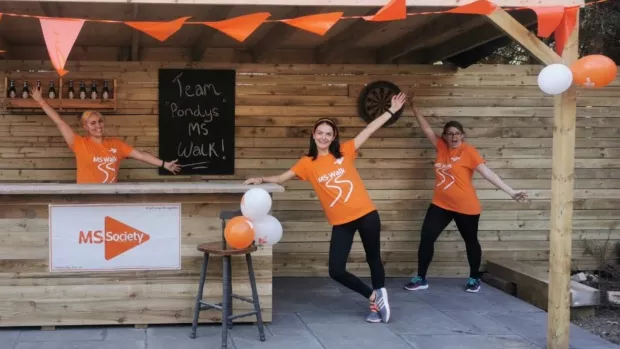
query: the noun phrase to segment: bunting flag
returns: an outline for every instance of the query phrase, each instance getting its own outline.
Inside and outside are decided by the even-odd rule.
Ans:
[[[61,77],[69,72],[65,70],[63,70],[70,52],[84,24],[85,20],[81,19],[60,19],[40,18],[40,23],[46,45],[50,58],[52,64]]]
[[[554,6],[550,7],[529,7],[536,13],[538,21],[538,29],[537,34],[539,37],[548,38],[558,27],[564,16],[564,7],[558,6]]]
[[[362,18],[368,21],[373,21],[377,22],[382,21],[387,21],[400,20],[405,19],[407,15],[406,8],[406,0],[392,0],[379,10],[375,15],[371,16],[363,16]]]
[[[363,19],[367,21],[380,22],[402,20],[410,16],[441,14],[466,14],[489,15],[499,7],[490,0],[479,0],[447,10],[407,13],[406,0],[391,0],[374,15],[370,16],[343,16],[343,12],[324,13],[288,19],[268,20],[270,13],[266,12],[259,12],[219,21],[210,21],[188,22],[191,16],[183,17],[170,21],[128,21],[97,19],[59,18],[26,14],[0,13],[0,20],[4,16],[8,16],[39,19],[42,29],[47,49],[53,65],[61,76],[67,73],[64,69],[68,56],[85,22],[124,24],[142,32],[162,42],[166,40],[178,31],[183,25],[194,24],[209,26],[241,42],[245,41],[263,22],[282,22],[294,27],[319,35],[324,35],[339,21],[345,19]],[[547,38],[553,33],[556,41],[555,50],[561,56],[569,37],[575,29],[579,7],[543,6],[505,8],[507,11],[532,10],[537,14],[538,24],[537,36]],[[590,6],[611,0],[596,0],[583,5]]]
[[[554,35],[555,39],[555,50],[557,54],[561,56],[563,52],[565,46],[568,40],[576,25],[578,13],[579,8],[577,7],[565,8],[564,14],[560,23],[555,31]]]
[[[133,28],[141,31],[162,42],[167,39],[179,30],[182,26],[191,16],[186,17],[182,17],[172,21],[166,22],[133,21],[125,21],[124,23],[129,26]]]
[[[447,13],[462,14],[470,14],[485,15],[489,15],[495,11],[497,7],[496,5],[486,0],[479,0],[477,1],[448,10]]]
[[[254,32],[271,14],[267,12],[261,12],[252,14],[240,16],[226,20],[211,22],[201,22],[205,25],[214,28],[235,39],[238,41],[242,42]]]
[[[281,21],[290,25],[306,31],[314,33],[318,35],[322,36],[337,22],[341,19],[343,12],[334,12],[330,13],[324,13],[313,15],[304,16],[292,19],[285,19]]]

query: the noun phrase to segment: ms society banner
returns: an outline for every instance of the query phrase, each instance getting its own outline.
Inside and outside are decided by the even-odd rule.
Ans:
[[[49,205],[49,271],[111,271],[134,270],[168,270],[181,268],[181,204],[116,204],[102,205]]]

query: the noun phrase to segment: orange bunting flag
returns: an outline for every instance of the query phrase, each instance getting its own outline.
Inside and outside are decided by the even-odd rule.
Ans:
[[[285,19],[281,21],[290,25],[298,28],[304,30],[323,36],[333,25],[341,19],[343,12],[334,12],[330,13],[324,13],[313,15],[304,16],[292,19]]]
[[[454,8],[447,11],[445,13],[468,14],[489,15],[495,11],[497,7],[496,5],[486,0],[479,0],[474,2]]]
[[[40,18],[40,23],[46,45],[50,58],[52,64],[61,77],[68,73],[69,71],[63,70],[70,52],[81,30],[85,21],[84,19],[58,19]]]
[[[162,42],[167,39],[179,30],[187,19],[192,17],[183,17],[172,21],[166,22],[158,22],[136,21],[125,21],[124,23],[129,26],[133,28],[141,31]]]
[[[529,7],[536,13],[538,21],[538,36],[546,38],[550,36],[556,29],[562,20],[564,13],[564,7],[560,6],[555,6],[551,7]]]
[[[373,21],[377,22],[382,21],[389,21],[396,20],[405,19],[407,15],[406,11],[406,0],[392,0],[382,8],[373,16],[363,16],[362,18],[368,21]]]
[[[242,42],[254,32],[271,14],[267,12],[262,12],[240,16],[226,20],[211,22],[201,22],[205,25],[218,30],[241,42]]]
[[[555,49],[556,53],[561,56],[568,39],[573,31],[577,23],[578,7],[572,7],[570,8],[566,8],[564,14],[560,23],[555,31],[554,35],[556,44]]]

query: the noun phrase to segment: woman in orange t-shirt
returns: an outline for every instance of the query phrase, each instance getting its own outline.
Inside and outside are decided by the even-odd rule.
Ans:
[[[370,300],[370,312],[365,320],[369,322],[389,322],[390,312],[387,292],[385,288],[385,274],[380,252],[380,218],[375,206],[365,188],[354,162],[359,148],[372,134],[386,123],[403,105],[406,100],[404,93],[392,97],[390,109],[371,122],[353,139],[340,144],[338,129],[333,121],[326,118],[320,119],[316,122],[311,136],[308,154],[304,156],[289,170],[277,176],[254,178],[247,179],[244,184],[276,183],[281,184],[295,177],[309,182],[313,187],[329,223],[333,225],[329,251],[329,274],[331,278],[362,295]],[[358,231],[366,254],[366,259],[370,269],[373,289],[369,287],[358,278],[346,270],[346,264],[356,231]]]
[[[44,111],[57,126],[67,144],[75,154],[77,167],[77,184],[86,184],[115,183],[118,179],[118,175],[121,159],[132,158],[156,166],[160,166],[175,174],[180,171],[180,166],[176,164],[177,160],[170,162],[163,161],[145,152],[138,151],[121,140],[104,136],[104,122],[103,117],[98,111],[85,111],[81,116],[82,126],[88,134],[85,138],[74,132],[71,128],[60,116],[42,97],[40,89],[31,88],[31,95],[39,104]]]
[[[526,193],[522,191],[516,191],[503,182],[501,178],[485,165],[485,161],[474,147],[464,141],[465,132],[462,125],[456,121],[451,121],[445,124],[442,135],[437,135],[416,108],[412,100],[413,112],[425,135],[436,148],[437,154],[434,166],[436,179],[433,198],[422,225],[420,242],[418,252],[418,274],[404,288],[408,290],[428,289],[426,274],[433,257],[435,241],[453,219],[465,243],[470,270],[470,275],[465,290],[469,292],[478,292],[480,285],[479,267],[481,263],[481,248],[477,237],[481,206],[472,182],[474,171],[503,191],[515,200],[521,202],[527,199]]]

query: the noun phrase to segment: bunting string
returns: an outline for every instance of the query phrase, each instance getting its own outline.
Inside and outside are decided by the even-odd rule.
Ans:
[[[451,14],[490,15],[499,7],[489,0],[479,0],[446,10],[407,13],[406,0],[391,0],[373,15],[367,16],[343,16],[343,12],[322,13],[286,19],[268,19],[272,15],[268,12],[253,13],[219,21],[189,21],[191,16],[183,17],[168,21],[124,21],[116,20],[55,17],[10,13],[0,13],[0,20],[5,16],[39,19],[48,52],[55,69],[62,76],[67,73],[64,66],[71,50],[85,22],[123,24],[140,31],[162,42],[173,36],[183,25],[204,25],[215,29],[240,42],[244,41],[263,23],[280,22],[323,37],[338,21],[350,19],[361,19],[371,22],[383,22],[403,20],[410,16],[441,14]],[[555,51],[561,54],[568,39],[576,25],[579,6],[548,6],[540,5],[528,7],[504,7],[504,11],[517,11],[530,10],[536,13],[538,20],[537,36],[546,38],[553,34],[556,42]],[[611,0],[597,0],[584,5],[589,6]]]

